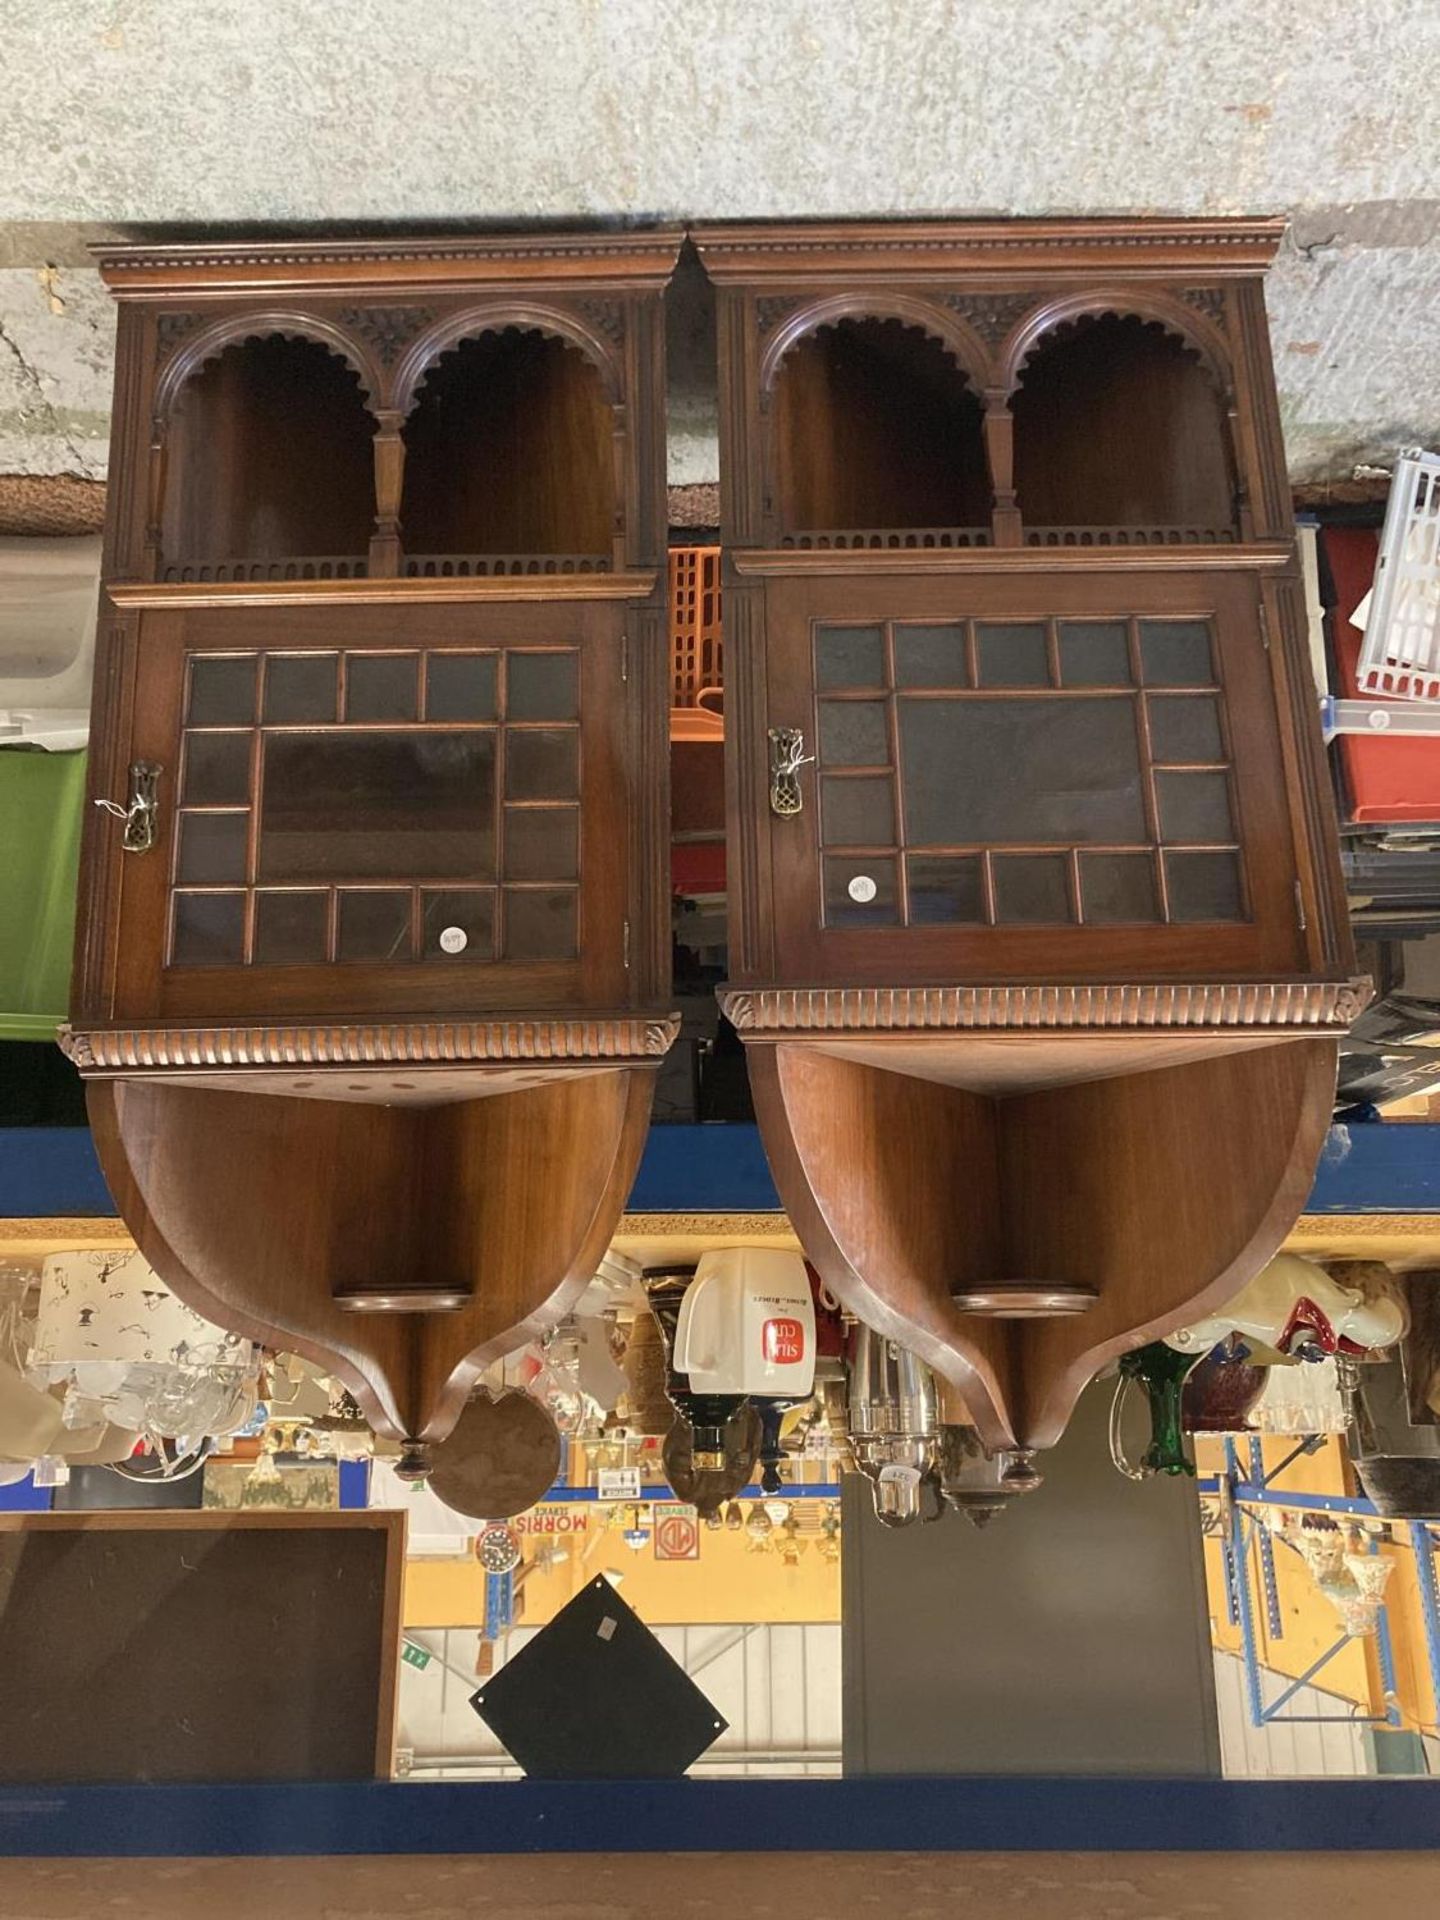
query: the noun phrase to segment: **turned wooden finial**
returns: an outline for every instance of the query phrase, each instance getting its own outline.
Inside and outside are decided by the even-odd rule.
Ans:
[[[419,1485],[427,1481],[432,1473],[434,1463],[432,1447],[426,1442],[410,1439],[405,1442],[394,1470],[396,1477],[409,1484]]]

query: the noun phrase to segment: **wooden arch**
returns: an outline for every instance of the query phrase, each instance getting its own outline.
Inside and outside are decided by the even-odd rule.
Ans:
[[[467,340],[510,330],[539,332],[579,351],[598,371],[606,401],[618,410],[624,399],[623,367],[602,335],[577,315],[562,308],[527,300],[488,301],[450,314],[417,336],[398,362],[390,383],[389,404],[401,414],[409,414],[416,402],[420,388],[435,362]]]
[[[975,331],[956,312],[926,298],[908,294],[859,289],[808,302],[786,317],[767,342],[760,361],[760,391],[763,397],[771,394],[783,361],[804,339],[826,327],[847,319],[895,320],[916,329],[938,342],[957,366],[978,399],[982,397],[992,374],[989,355]]]
[[[380,376],[366,349],[344,328],[324,317],[290,309],[272,309],[227,315],[210,324],[176,350],[156,382],[152,413],[162,430],[168,423],[181,390],[210,362],[220,357],[227,349],[253,339],[281,338],[301,340],[327,348],[344,362],[357,377],[366,410],[374,414],[382,389]]]
[[[1026,365],[1056,331],[1079,320],[1110,315],[1157,324],[1195,354],[1223,400],[1228,403],[1234,391],[1230,356],[1222,335],[1207,318],[1178,299],[1156,290],[1133,286],[1096,288],[1044,303],[1025,314],[999,350],[999,379],[1006,392],[1012,395],[1021,382]]]

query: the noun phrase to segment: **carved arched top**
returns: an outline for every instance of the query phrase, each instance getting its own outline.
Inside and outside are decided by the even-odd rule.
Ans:
[[[783,319],[765,345],[760,364],[760,390],[763,397],[771,393],[784,359],[807,337],[844,320],[894,320],[937,341],[952,360],[978,398],[990,382],[990,360],[982,341],[970,326],[953,311],[920,296],[855,290],[804,303]]]
[[[154,417],[163,427],[169,419],[181,390],[208,363],[217,359],[230,347],[275,337],[296,339],[320,346],[335,354],[356,375],[366,409],[373,413],[381,395],[382,380],[365,347],[340,325],[323,317],[303,312],[278,309],[226,315],[199,330],[179,347],[165,367],[156,386],[153,405]]]
[[[1042,305],[1025,316],[1000,349],[1000,379],[1011,395],[1022,382],[1027,363],[1058,334],[1081,321],[1104,317],[1131,318],[1159,326],[1193,355],[1227,403],[1233,387],[1228,349],[1217,327],[1196,309],[1162,291],[1132,286],[1083,291]]]
[[[617,408],[624,398],[623,364],[602,333],[576,314],[533,301],[507,300],[488,302],[448,315],[419,335],[408,347],[395,368],[389,404],[406,416],[413,408],[424,380],[441,358],[469,339],[510,330],[538,333],[555,338],[584,355],[598,371],[606,401]]]

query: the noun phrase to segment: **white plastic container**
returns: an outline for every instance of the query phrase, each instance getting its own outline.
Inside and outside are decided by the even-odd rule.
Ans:
[[[84,747],[87,741],[97,613],[101,541],[99,535],[67,538],[0,537],[0,744],[19,741],[57,751]]]
[[[1375,580],[1363,620],[1352,617],[1354,625],[1363,625],[1365,637],[1358,664],[1357,683],[1360,691],[1434,703],[1440,700],[1440,456],[1410,448],[1396,460],[1379,549]]]
[[[702,1255],[680,1306],[673,1359],[675,1370],[687,1376],[692,1391],[709,1394],[743,1394],[803,1399],[812,1391],[816,1349],[814,1308],[804,1261],[798,1254],[781,1250],[744,1247],[711,1250]]]

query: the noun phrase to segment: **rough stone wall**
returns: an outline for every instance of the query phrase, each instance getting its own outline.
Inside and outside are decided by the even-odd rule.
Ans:
[[[1277,365],[1294,478],[1335,478],[1408,442],[1440,442],[1440,171],[1433,123],[1440,92],[1440,10],[1426,0],[1198,0],[1091,0],[1082,11],[1048,0],[441,0],[398,13],[391,0],[191,0],[182,11],[162,0],[0,0],[0,471],[97,473],[103,469],[111,329],[81,243],[86,234],[312,223],[993,213],[1289,211],[1297,224],[1270,291]],[[683,372],[676,388],[675,480],[713,479],[713,439],[704,379]]]

